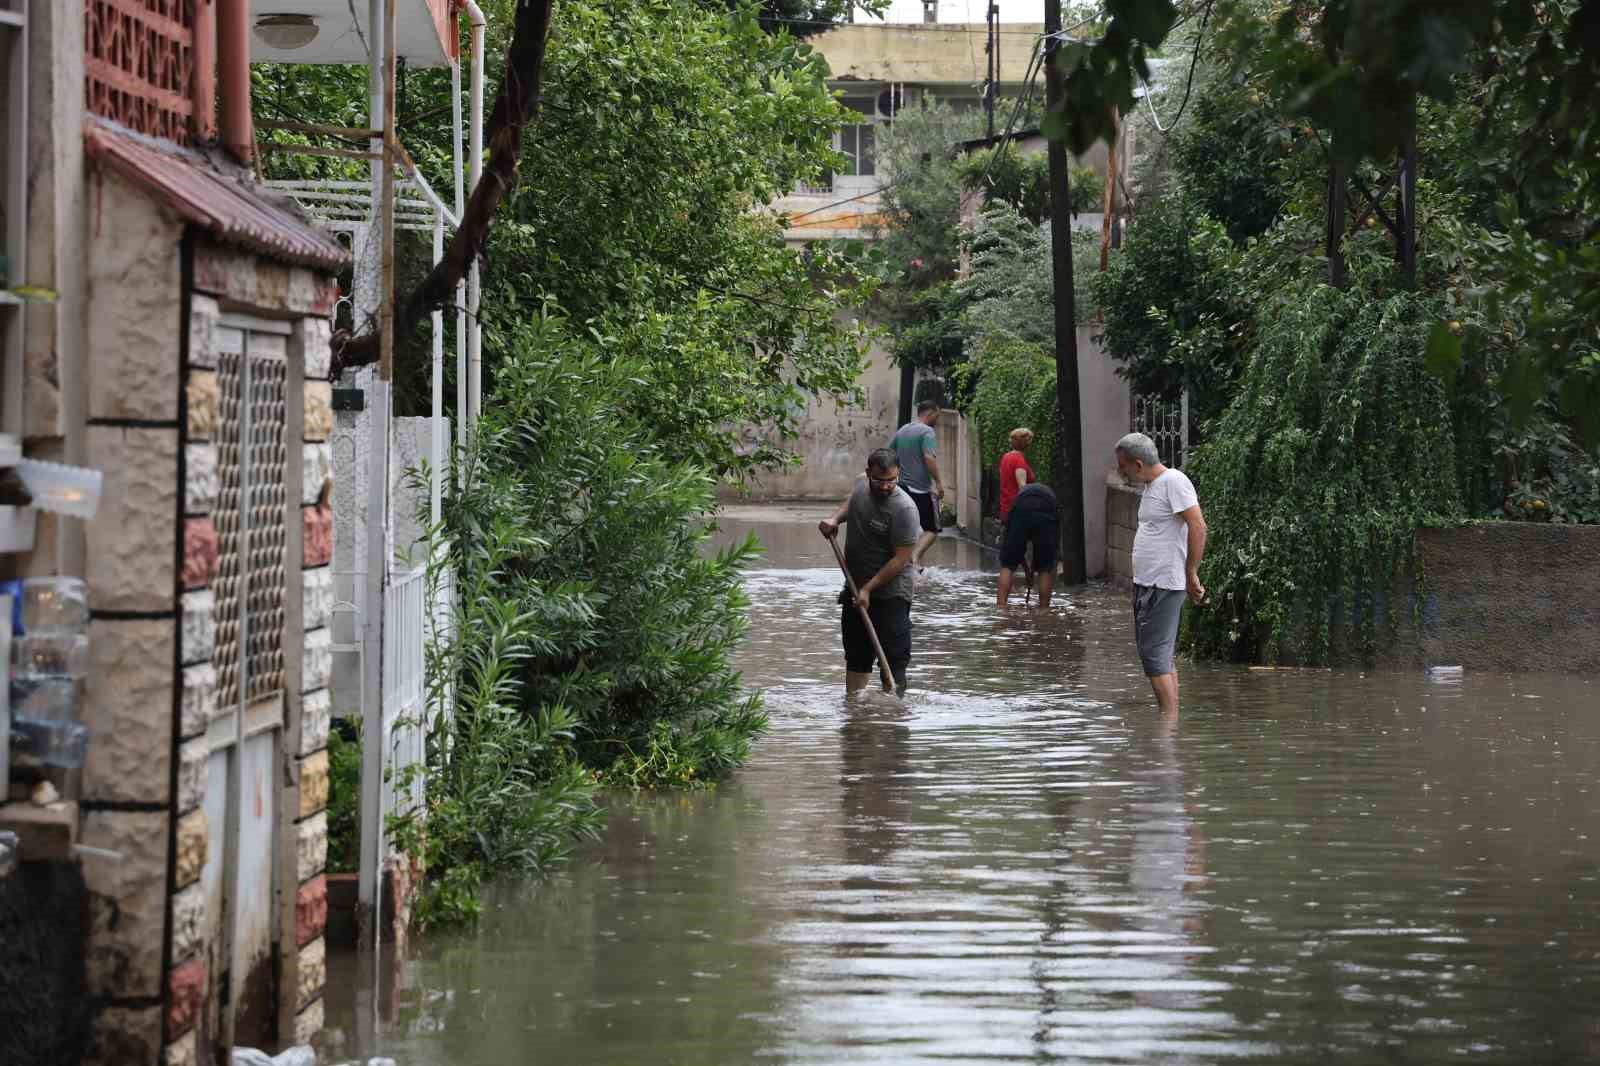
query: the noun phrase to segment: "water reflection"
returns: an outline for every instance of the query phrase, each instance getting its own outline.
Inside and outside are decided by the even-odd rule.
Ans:
[[[331,960],[329,1022],[350,1035],[347,1054],[388,1054],[410,1064],[591,1063],[1001,1063],[1285,1061],[1568,1062],[1600,1060],[1600,786],[1600,702],[1590,681],[1472,676],[1447,685],[1418,676],[1186,667],[1183,718],[1158,720],[1133,651],[1124,597],[1103,589],[1060,595],[1050,611],[995,611],[993,573],[955,564],[958,546],[941,542],[918,591],[912,691],[905,707],[843,699],[833,563],[810,526],[789,522],[770,538],[793,542],[748,579],[755,607],[740,666],[767,693],[774,728],[738,779],[708,795],[620,798],[604,842],[549,884],[501,886],[479,931],[427,940],[405,964],[396,1013],[363,1033],[353,1017],[351,959]]]

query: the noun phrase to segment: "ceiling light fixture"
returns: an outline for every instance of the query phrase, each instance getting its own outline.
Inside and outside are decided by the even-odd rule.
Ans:
[[[318,36],[319,28],[314,17],[308,14],[269,14],[259,17],[255,25],[256,36],[266,45],[276,50],[291,51],[307,46]]]

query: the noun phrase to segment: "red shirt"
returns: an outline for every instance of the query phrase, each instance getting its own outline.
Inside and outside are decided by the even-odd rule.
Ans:
[[[999,467],[1000,484],[999,513],[1002,522],[1006,520],[1015,497],[1019,490],[1015,474],[1018,469],[1026,471],[1028,484],[1036,480],[1035,473],[1021,451],[1011,450],[1002,457]]]

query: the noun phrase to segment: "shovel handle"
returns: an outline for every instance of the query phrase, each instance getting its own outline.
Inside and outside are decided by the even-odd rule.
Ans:
[[[870,617],[868,610],[860,605],[858,584],[850,573],[843,554],[839,546],[836,535],[824,537],[829,541],[839,565],[845,576],[855,605],[870,638],[877,657],[884,691],[894,693],[894,682],[891,669]]]

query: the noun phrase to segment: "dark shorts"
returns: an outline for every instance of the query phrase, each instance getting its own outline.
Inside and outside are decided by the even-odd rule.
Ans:
[[[904,688],[911,654],[911,602],[905,599],[873,596],[868,611],[898,687]],[[859,612],[846,589],[840,596],[842,605],[841,629],[848,671],[855,673],[874,673],[878,670],[876,654]]]
[[[1041,510],[1013,510],[1008,515],[1001,555],[1001,565],[1006,569],[1014,570],[1022,564],[1027,546],[1033,544],[1033,567],[1036,572],[1052,572],[1057,564],[1059,540],[1059,524],[1055,513]]]
[[[1174,672],[1174,654],[1183,603],[1187,597],[1185,590],[1173,590],[1135,584],[1133,590],[1133,606],[1138,654],[1147,677],[1156,677]]]
[[[924,493],[907,490],[907,493],[917,507],[922,531],[937,534],[941,531],[939,520],[937,503],[932,493]]]

